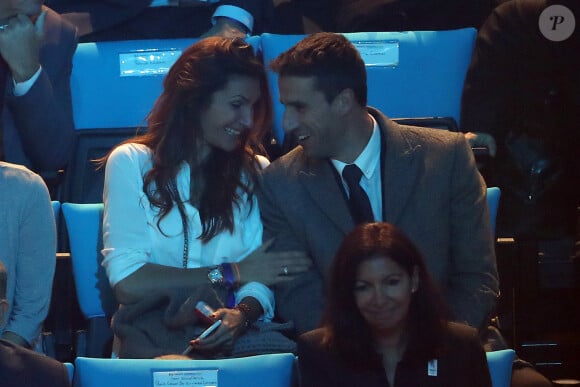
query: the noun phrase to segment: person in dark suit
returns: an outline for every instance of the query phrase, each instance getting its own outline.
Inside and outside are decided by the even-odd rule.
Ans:
[[[420,253],[414,245],[403,233],[390,223],[363,223],[351,231],[342,242],[333,263],[327,289],[327,301],[321,328],[302,334],[297,342],[301,386],[351,386],[355,385],[376,386],[491,386],[491,380],[484,351],[475,328],[462,324],[448,322],[446,305],[438,289],[428,273]]]
[[[75,139],[70,86],[70,76],[72,69],[72,59],[77,43],[76,28],[66,22],[54,11],[42,5],[42,0],[13,1],[9,0],[1,2],[0,9],[0,108],[1,113],[0,136],[0,158],[15,164],[22,164],[37,172],[54,171],[65,167],[71,155]]]
[[[466,76],[462,98],[461,129],[470,132],[470,140],[476,145],[488,147],[492,156],[486,168],[482,171],[487,181],[502,188],[502,198],[498,215],[498,231],[504,236],[514,236],[520,241],[538,240],[542,249],[559,240],[567,249],[564,253],[544,251],[546,255],[567,257],[572,254],[573,239],[580,241],[580,231],[577,227],[577,209],[580,205],[580,160],[577,155],[580,144],[580,71],[580,56],[569,54],[580,50],[580,30],[574,27],[574,14],[577,22],[580,15],[580,2],[573,0],[518,0],[504,3],[493,11],[479,32],[470,66]]]
[[[356,225],[347,201],[348,193],[341,174],[346,165],[355,164],[364,171],[361,184],[368,194],[372,208],[372,220],[392,222],[404,231],[424,254],[429,271],[442,288],[453,313],[453,319],[480,328],[486,326],[497,296],[498,282],[493,242],[486,199],[486,187],[476,167],[472,153],[462,134],[430,129],[398,125],[375,109],[366,107],[366,74],[364,64],[356,48],[341,35],[321,32],[308,37],[272,62],[272,68],[279,73],[280,99],[286,108],[283,123],[286,134],[297,138],[299,146],[277,160],[263,172],[259,191],[260,207],[265,227],[265,240],[275,237],[274,248],[302,249],[310,255],[316,268],[277,290],[277,309],[281,318],[294,321],[299,333],[316,328],[324,305],[323,284],[328,277],[331,262],[341,240]]]
[[[264,240],[275,238],[273,249],[303,250],[312,257],[314,269],[286,283],[276,286],[275,293],[278,316],[284,320],[293,320],[299,334],[318,326],[324,303],[323,285],[328,279],[332,260],[343,237],[358,223],[366,221],[382,221],[392,223],[404,232],[418,248],[424,257],[427,269],[442,291],[451,311],[451,320],[476,327],[484,337],[498,294],[498,278],[485,184],[477,168],[473,154],[463,134],[426,128],[398,125],[377,110],[366,106],[367,94],[365,65],[357,50],[342,34],[318,33],[307,37],[269,64],[279,75],[280,100],[286,107],[283,119],[284,131],[299,142],[297,147],[271,164],[262,174],[259,184],[259,200],[264,226]],[[517,383],[512,385],[549,385],[549,381],[533,370],[539,384]],[[348,172],[358,168],[359,184],[353,183]]]
[[[489,184],[499,186],[502,192],[497,221],[498,235],[514,237],[521,253],[524,271],[539,277],[558,265],[558,274],[542,278],[549,278],[542,287],[567,289],[573,294],[577,284],[580,262],[580,162],[578,155],[580,147],[580,56],[572,54],[580,50],[580,32],[578,25],[580,14],[580,2],[573,0],[511,0],[495,8],[478,33],[470,66],[467,72],[462,96],[461,129],[467,133],[474,146],[489,147],[491,156],[481,172]],[[519,340],[537,337],[539,329],[553,330],[554,326],[553,317],[557,312],[546,313],[538,297],[540,281],[525,281],[527,287],[518,300],[519,320],[526,322],[517,327]],[[557,327],[577,332],[578,318],[560,319]],[[551,307],[570,297],[559,296],[543,301]],[[563,304],[561,310],[576,309],[577,303]]]
[[[259,34],[265,30],[273,12],[273,3],[269,0],[223,0],[215,1],[181,0],[177,1],[169,0],[73,0],[54,0],[49,3],[67,19],[77,25],[83,42],[94,41],[182,38],[203,36],[244,37],[248,34]]]
[[[70,386],[68,372],[65,366],[61,363],[53,359],[0,338],[0,365],[1,385],[4,387],[63,387]],[[8,303],[6,299],[7,276],[7,272],[1,260],[0,263],[0,325],[4,324],[7,317]]]

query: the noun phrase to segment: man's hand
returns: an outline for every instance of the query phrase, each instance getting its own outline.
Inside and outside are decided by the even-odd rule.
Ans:
[[[306,253],[302,251],[268,251],[269,247],[273,244],[274,240],[270,239],[263,244],[244,259],[238,263],[240,274],[240,279],[242,283],[255,282],[259,282],[269,286],[284,282],[290,281],[309,270],[312,265],[312,261]]]
[[[40,47],[44,38],[43,29],[46,12],[42,12],[33,24],[30,17],[20,14],[10,19],[8,25],[0,33],[0,53],[10,68],[13,78],[17,83],[26,81],[32,77],[40,67],[39,56]]]

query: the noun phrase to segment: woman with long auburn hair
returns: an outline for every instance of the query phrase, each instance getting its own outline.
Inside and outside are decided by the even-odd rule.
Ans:
[[[209,317],[214,320],[222,320],[221,326],[207,339],[194,341],[198,348],[207,349],[231,348],[234,341],[257,319],[270,321],[274,314],[274,297],[268,286],[291,279],[308,268],[309,260],[299,252],[267,253],[268,242],[262,247],[262,226],[254,188],[258,170],[269,163],[262,155],[261,139],[271,120],[271,100],[268,92],[263,64],[256,57],[252,47],[243,40],[213,37],[201,40],[185,50],[170,70],[163,83],[163,90],[147,119],[148,131],[117,146],[106,158],[103,236],[103,263],[119,303],[123,305],[135,304],[154,294],[198,285],[202,287],[227,288],[232,298]]]

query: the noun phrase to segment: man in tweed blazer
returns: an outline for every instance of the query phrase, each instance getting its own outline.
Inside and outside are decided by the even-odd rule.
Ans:
[[[481,329],[486,326],[498,294],[498,280],[493,241],[486,199],[486,187],[476,167],[472,153],[462,134],[438,130],[398,125],[377,110],[366,107],[366,74],[363,62],[355,48],[341,35],[321,33],[306,38],[274,61],[271,66],[280,76],[280,98],[286,109],[283,122],[286,133],[297,138],[299,146],[270,165],[261,176],[259,196],[266,240],[275,238],[273,249],[304,249],[313,259],[313,270],[294,280],[276,288],[278,315],[285,320],[294,320],[298,334],[312,329],[318,325],[324,302],[324,285],[335,253],[343,237],[355,225],[347,204],[348,190],[340,175],[346,164],[356,164],[364,173],[360,183],[369,196],[375,220],[393,223],[407,234],[416,244],[424,256],[430,273],[438,282],[451,307],[454,319]]]

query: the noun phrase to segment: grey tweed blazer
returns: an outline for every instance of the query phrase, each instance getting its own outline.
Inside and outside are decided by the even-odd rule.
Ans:
[[[398,125],[376,109],[368,108],[369,112],[377,121],[381,129],[385,152],[382,165],[383,221],[395,224],[411,238],[423,254],[429,271],[441,287],[454,315],[454,319],[479,328],[485,327],[498,295],[498,277],[486,195],[486,186],[476,167],[472,153],[462,134],[441,130]],[[342,239],[354,226],[344,195],[328,160],[310,160],[299,146],[274,162],[262,172],[258,191],[260,208],[264,225],[264,240],[275,237],[274,250],[305,250],[313,259],[313,270],[275,289],[278,316],[285,320],[294,320],[299,334],[317,327],[324,304],[324,282],[329,274],[334,255]]]

